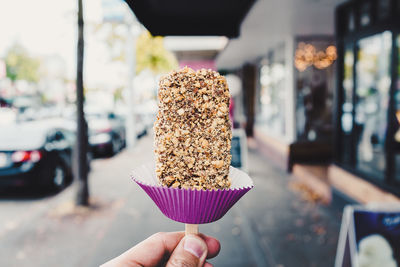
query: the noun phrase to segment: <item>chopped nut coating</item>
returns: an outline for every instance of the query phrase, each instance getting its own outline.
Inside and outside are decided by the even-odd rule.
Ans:
[[[170,187],[179,188],[206,189],[225,189],[230,187],[230,181],[228,177],[231,160],[230,152],[232,135],[229,117],[229,104],[230,94],[225,78],[215,71],[202,69],[198,72],[186,67],[178,71],[174,71],[160,80],[158,96],[158,109],[157,119],[154,125],[156,162],[156,173],[160,184]]]

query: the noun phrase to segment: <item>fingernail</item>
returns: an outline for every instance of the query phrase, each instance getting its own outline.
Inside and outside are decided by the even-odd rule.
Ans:
[[[204,245],[201,241],[196,238],[192,236],[189,235],[185,237],[184,246],[184,250],[185,250],[199,258],[205,253],[205,249]]]

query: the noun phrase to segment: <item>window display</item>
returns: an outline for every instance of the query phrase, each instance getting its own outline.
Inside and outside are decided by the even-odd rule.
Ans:
[[[389,94],[391,82],[390,73],[390,61],[392,38],[391,32],[388,31],[363,39],[358,42],[359,47],[358,56],[356,67],[356,99],[354,129],[357,147],[356,152],[357,168],[368,173],[373,173],[376,178],[384,179],[384,172],[386,167],[385,150],[385,143],[387,127],[387,116],[389,100]]]

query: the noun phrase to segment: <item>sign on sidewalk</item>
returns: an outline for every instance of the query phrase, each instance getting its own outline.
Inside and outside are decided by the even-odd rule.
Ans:
[[[238,168],[246,172],[248,171],[247,159],[248,155],[246,134],[244,130],[242,129],[233,129],[232,131],[231,152],[232,158],[231,162],[231,166]]]
[[[335,264],[335,267],[400,267],[400,205],[391,206],[390,204],[381,205],[365,206],[346,206],[343,216]]]

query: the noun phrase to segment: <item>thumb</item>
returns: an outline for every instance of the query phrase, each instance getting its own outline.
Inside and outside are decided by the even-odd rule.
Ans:
[[[183,238],[175,249],[167,262],[166,267],[201,267],[204,265],[207,254],[207,244],[203,239],[198,236],[192,235],[188,235]]]

